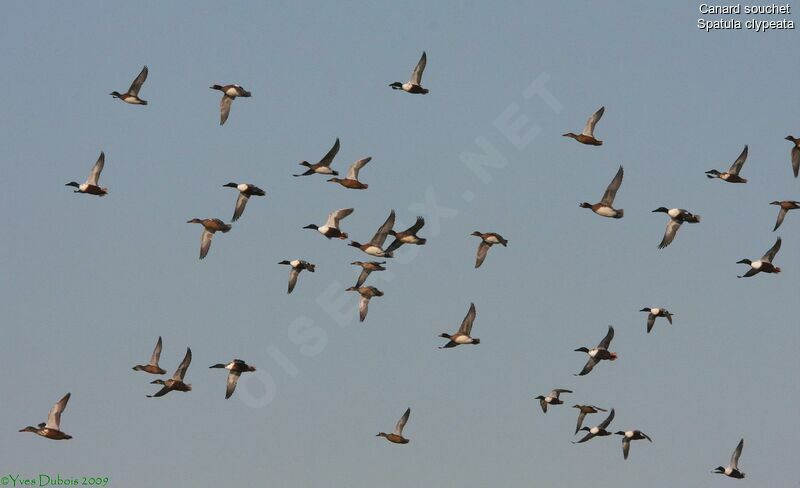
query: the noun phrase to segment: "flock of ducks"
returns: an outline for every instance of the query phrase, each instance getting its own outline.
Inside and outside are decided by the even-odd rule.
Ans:
[[[348,244],[373,257],[391,258],[402,245],[425,245],[426,239],[417,235],[426,223],[422,217],[417,217],[413,225],[402,231],[394,231],[395,213],[392,209],[387,218],[369,241],[363,243],[352,240]],[[330,149],[317,163],[299,162],[306,170],[294,177],[320,175],[332,176],[326,181],[336,183],[347,189],[364,190],[369,186],[359,180],[359,172],[371,161],[371,157],[359,159],[350,165],[345,178],[338,178],[339,173],[330,167],[340,148],[338,137]],[[593,405],[575,404],[578,414],[575,433],[587,432],[576,444],[584,443],[594,438],[612,435],[609,426],[615,417],[615,408],[608,410]],[[364,285],[372,272],[386,271],[386,261],[353,261],[352,265],[361,267],[361,271],[354,286],[346,289],[360,294],[359,317],[362,322],[366,319],[370,299],[385,295],[378,288]],[[579,205],[602,217],[620,219],[624,217],[624,210],[612,206],[625,176],[621,165],[598,203],[583,202]],[[60,430],[61,416],[70,398],[68,392],[52,408],[45,423],[23,428],[19,432],[31,432],[52,440],[65,440],[73,438]],[[606,335],[595,348],[581,347],[574,350],[588,354],[587,362],[575,376],[587,376],[601,361],[615,361],[619,355],[609,350],[615,329],[609,325]],[[700,216],[680,208],[659,207],[651,212],[666,214],[670,218],[658,248],[663,249],[673,242],[682,223],[700,223]],[[161,389],[148,397],[161,397],[173,391],[189,392],[193,389],[184,379],[192,360],[191,348],[187,348],[185,356],[170,379],[155,379],[151,384],[161,385]],[[441,333],[439,337],[449,340],[439,349],[447,349],[462,345],[479,345],[481,340],[471,336],[476,314],[475,304],[471,303],[468,311],[457,331],[453,334]],[[344,208],[330,212],[324,225],[310,224],[303,228],[314,230],[329,240],[334,239],[346,240],[350,236],[341,229],[342,221],[354,212],[354,208]],[[199,259],[207,257],[214,234],[230,232],[232,226],[216,218],[194,218],[186,222],[203,225]],[[100,186],[99,179],[105,163],[105,155],[102,151],[86,181],[82,183],[71,181],[65,185],[75,188],[74,192],[103,197],[109,190]],[[781,246],[781,237],[759,260],[742,259],[738,263],[749,265],[748,271],[739,277],[751,277],[759,273],[778,273],[782,270],[772,263]],[[231,182],[222,186],[236,189],[238,194],[231,222],[241,219],[250,197],[267,195],[265,191],[253,184]],[[255,371],[255,367],[238,358],[226,363],[213,364],[210,368],[228,370],[225,398],[231,398],[242,373]],[[252,93],[235,84],[221,85],[215,84],[209,88],[223,92],[220,104],[220,126],[228,120],[232,103],[238,97],[251,97]],[[412,94],[426,94],[430,91],[420,85],[428,56],[423,52],[408,81],[390,83],[390,88]],[[731,183],[748,183],[740,174],[748,156],[748,145],[726,172],[713,169],[706,172],[707,177]],[[606,108],[602,107],[590,116],[581,134],[570,133],[562,134],[584,145],[601,146],[604,142],[595,138],[594,131]],[[476,269],[483,264],[490,248],[495,245],[507,246],[508,241],[498,233],[474,231],[471,235],[480,238],[475,264]],[[145,66],[125,93],[111,92],[111,96],[132,105],[148,105],[138,95],[149,74]],[[288,294],[295,289],[300,272],[305,270],[314,273],[315,265],[303,259],[282,260],[278,264],[289,265]],[[163,339],[159,337],[148,364],[134,366],[133,370],[154,375],[167,374],[159,364]],[[737,467],[744,443],[743,438],[738,444],[727,467],[718,466],[713,472],[740,479],[746,475]],[[391,443],[407,444],[410,440],[402,435],[410,416],[409,407],[397,422],[392,433],[377,433]],[[560,395],[574,393],[569,389],[555,388],[546,395],[535,396],[545,414],[551,406],[563,404]],[[653,440],[641,430],[614,431],[622,438],[623,457],[627,460],[632,440]],[[672,313],[661,307],[645,307],[640,310],[648,313],[646,331],[650,333],[658,317],[663,317],[672,325]],[[773,231],[780,227],[788,211],[800,208],[800,201],[785,200],[770,203],[781,207]],[[791,163],[795,178],[800,171],[800,138],[786,136],[792,142]],[[586,415],[608,412],[607,417],[594,427],[583,426]],[[384,248],[388,236],[395,240]]]

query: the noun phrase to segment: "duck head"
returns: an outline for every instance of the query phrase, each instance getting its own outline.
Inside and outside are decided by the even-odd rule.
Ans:
[[[291,265],[290,261],[286,260],[282,260],[284,261],[278,262],[278,264],[287,265]]]
[[[403,84],[399,82],[394,82],[389,85],[392,89],[398,90],[396,89],[402,89],[402,86]]]
[[[613,434],[617,435],[621,435],[625,436],[627,434],[623,431],[618,431]]]
[[[665,207],[660,207],[652,211],[652,213],[662,212],[663,213],[668,213],[669,211],[670,210]]]
[[[785,140],[789,140],[790,141],[795,142],[796,140],[793,136],[789,135],[785,137]]]
[[[781,205],[781,202],[779,201],[774,201],[770,202],[770,205]]]
[[[224,187],[228,187],[237,188],[238,186],[238,184],[233,182],[230,182],[222,186]]]
[[[197,218],[194,218],[186,222],[189,223],[197,223],[201,224],[203,223],[201,219]]]
[[[39,429],[35,428],[37,427],[29,426],[27,426],[22,429],[19,430],[19,432],[30,432],[37,433]]]
[[[387,434],[383,432],[381,432],[375,435],[378,437],[387,437]]]
[[[567,137],[574,138],[572,139],[577,139],[578,137],[577,135],[571,132],[563,134],[562,135],[562,136]]]
[[[312,166],[310,162],[303,160],[305,161],[302,161],[298,164],[306,167],[310,167]]]
[[[648,307],[647,307],[640,309],[640,312],[648,312],[648,313],[652,310]]]
[[[327,180],[329,182],[339,183],[342,181],[341,179],[337,177],[334,177]],[[337,174],[339,173],[334,173]]]
[[[226,365],[221,363],[218,363],[209,367],[210,369],[213,368],[226,368]]]
[[[541,395],[534,397],[534,399],[543,400],[545,399],[545,397]]]
[[[449,339],[451,339],[451,335],[446,333],[440,333],[438,337]]]
[[[75,182],[76,181],[72,181],[64,185],[66,186],[70,186],[78,188],[80,187],[79,183]]]
[[[582,352],[589,353],[589,349],[585,347],[581,347],[573,350],[576,352]]]
[[[584,202],[579,204],[579,207],[584,208],[592,208],[592,205],[590,203]]]
[[[305,229],[312,229],[316,230],[318,229],[318,225],[314,224],[309,224],[309,225],[302,227]]]
[[[751,265],[752,263],[753,262],[749,259],[746,258],[736,262],[738,263],[736,264],[744,264]]]
[[[712,472],[714,473],[721,474],[725,474],[725,468],[721,466],[719,466]]]
[[[360,261],[355,261],[350,263],[352,265],[363,266],[364,263]]]
[[[151,384],[155,384],[164,385],[166,384],[164,380],[160,379],[156,379],[156,380],[150,382]]]
[[[710,170],[705,172],[707,177],[710,178],[717,178],[721,174],[718,170],[714,169]]]
[[[345,290],[346,291],[358,291],[358,288],[354,287],[350,287]]]
[[[348,245],[349,246],[360,248],[363,245],[355,241],[351,241]]]
[[[115,98],[121,98],[121,94],[118,92],[116,91],[114,91],[110,93],[111,96]]]
[[[471,236],[475,236],[482,237],[482,233],[478,231],[475,231],[470,234]]]

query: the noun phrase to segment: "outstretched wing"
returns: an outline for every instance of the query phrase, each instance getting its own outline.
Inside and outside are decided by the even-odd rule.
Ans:
[[[734,469],[738,470],[738,462],[742,452],[743,448],[743,440],[742,438],[733,453],[730,460],[730,467],[734,468]]]
[[[373,237],[369,243],[378,247],[382,247],[390,230],[393,228],[395,220],[395,213],[393,209],[386,220]]]
[[[748,154],[748,147],[746,144],[742,152],[739,156],[731,166],[728,172],[737,176],[746,161]]]
[[[575,428],[575,433],[576,435],[579,431],[582,425],[584,419],[586,415],[587,414],[582,411],[580,411],[577,419],[576,430]]]
[[[781,208],[778,215],[776,223],[773,229],[773,232],[782,224],[785,217],[788,211],[782,207]]]
[[[656,318],[656,316],[651,313],[648,314],[647,327],[647,333],[650,333],[654,325]]]
[[[630,441],[627,437],[623,436],[622,443],[622,447],[624,459],[627,460],[629,452],[630,446]]]
[[[208,230],[204,229],[201,235],[201,239],[200,258],[201,259],[205,258],[209,251],[212,239],[214,234]]]
[[[402,436],[402,432],[409,418],[410,414],[410,408],[408,408],[396,424],[394,431],[394,435],[395,434]]]
[[[482,240],[479,245],[477,252],[475,267],[476,268],[480,267],[484,261],[491,245]]]
[[[227,377],[226,396],[225,398],[227,399],[231,397],[235,389],[241,373],[240,371],[231,370]]]
[[[362,270],[359,276],[355,285],[353,286],[356,288],[360,288],[364,283],[371,272],[370,270],[366,269],[362,269]]]
[[[605,420],[600,424],[597,426],[602,429],[606,429],[612,421],[614,418],[615,414],[615,410],[612,408],[609,414]]]
[[[231,106],[234,99],[226,94],[223,94],[222,98],[220,102],[220,125],[223,125],[229,117]]]
[[[325,225],[329,227],[335,228],[339,229],[339,222],[343,219],[351,214],[355,210],[352,208],[345,208],[330,213],[327,220]]]
[[[349,167],[348,172],[346,177],[347,179],[358,180],[359,170],[365,166],[365,165],[371,161],[372,157],[368,157],[356,161]]]
[[[598,345],[598,348],[608,349],[612,340],[614,336],[614,331],[613,326],[609,325],[607,334],[606,335],[601,341]]]
[[[762,258],[762,260],[767,261],[771,263],[777,253],[780,249],[782,241],[780,237],[778,237],[775,243],[766,253]]]
[[[99,157],[92,169],[90,173],[88,178],[87,183],[91,185],[98,186],[99,178],[104,166],[105,155],[102,151]]]
[[[361,296],[359,303],[359,314],[360,322],[363,322],[367,316],[370,297]]]
[[[147,78],[148,74],[148,69],[146,65],[145,65],[139,74],[133,82],[130,87],[127,93],[137,96],[140,89]]]
[[[65,408],[70,398],[71,394],[72,393],[68,393],[63,397],[53,406],[48,415],[48,418],[45,427],[49,429],[60,430],[60,423],[61,415]]]
[[[793,172],[796,179],[800,173],[800,148],[794,147],[791,152],[791,160]]]
[[[593,134],[594,129],[597,123],[601,118],[604,112],[604,107],[599,108],[593,115],[589,117],[583,130],[582,134],[590,137],[594,137]]]
[[[471,304],[467,314],[463,320],[459,328],[458,333],[463,334],[470,336],[472,327],[476,314],[476,310],[473,302]]]
[[[667,225],[665,232],[661,242],[657,248],[662,249],[670,245],[674,239],[678,230],[683,222],[672,219],[671,218]]]
[[[320,160],[318,164],[324,166],[330,166],[334,158],[338,152],[340,147],[340,143],[338,137],[333,146],[324,157]]]
[[[158,366],[162,349],[162,339],[160,335],[157,342],[157,343],[153,351],[149,365]]]
[[[417,85],[421,85],[421,81],[422,75],[426,66],[427,61],[426,52],[423,52],[420,59],[414,69],[411,75],[410,83]]]
[[[291,267],[289,273],[288,289],[287,293],[291,293],[295,287],[298,277],[300,271],[296,268],[295,267]]]
[[[582,370],[576,375],[578,376],[582,376],[588,374],[594,367],[598,362],[598,360],[592,357],[590,357],[587,362],[584,366]]]
[[[417,216],[415,223],[405,231],[410,234],[415,234],[425,225],[425,221],[423,217],[419,216]]]
[[[192,359],[191,349],[187,347],[187,351],[182,361],[173,375],[172,379],[176,380],[183,381],[184,377]]]
[[[623,179],[624,173],[623,167],[621,165],[618,171],[608,186],[600,202],[601,204],[609,206],[613,204],[614,199]]]
[[[249,199],[249,196],[245,194],[240,192],[235,206],[235,210],[231,221],[236,221],[240,218],[244,211],[247,203]]]

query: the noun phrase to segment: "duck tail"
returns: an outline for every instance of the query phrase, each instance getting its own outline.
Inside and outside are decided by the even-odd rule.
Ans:
[[[210,87],[210,88],[215,90],[219,90],[222,91],[223,89],[223,87],[221,85],[215,84]]]
[[[779,267],[775,267],[774,270],[775,268],[775,273],[779,273],[781,272],[781,268]]]
[[[427,239],[423,238],[419,238],[417,244],[420,245],[425,245],[427,241]]]
[[[617,212],[617,213],[614,218],[619,219],[623,218],[624,214],[624,209],[619,209]]]
[[[475,345],[480,344],[480,339],[476,338],[473,339],[473,344]]]
[[[611,361],[615,361],[618,357],[618,354],[613,352],[611,353],[610,354],[610,359]]]
[[[186,384],[187,391],[191,391],[192,389],[192,385],[190,384]]]

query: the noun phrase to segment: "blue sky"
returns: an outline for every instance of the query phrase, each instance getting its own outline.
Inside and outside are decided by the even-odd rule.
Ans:
[[[559,484],[625,487],[723,486],[732,481],[712,474],[744,436],[743,486],[796,486],[794,440],[800,435],[796,297],[799,265],[800,215],[789,214],[779,232],[771,233],[778,210],[769,201],[800,198],[789,164],[787,134],[800,135],[795,32],[699,32],[697,2],[599,4],[588,2],[482,4],[478,2],[306,3],[291,5],[198,3],[20,2],[6,5],[0,21],[0,83],[7,88],[0,130],[4,181],[0,305],[4,313],[0,474],[110,475],[114,486],[542,486]],[[367,255],[302,228],[345,206],[357,209],[341,226],[356,240],[367,241],[393,208],[402,228],[425,215],[427,246],[401,250],[388,271],[369,278],[386,296],[373,299],[366,322],[358,324],[355,295],[344,292],[359,273],[350,263]],[[574,402],[617,408],[613,429],[642,429],[655,443],[636,442],[623,462],[618,436],[573,446]],[[172,373],[189,345],[195,356],[186,378],[195,391],[147,399],[158,388],[130,367],[146,361],[159,334],[165,339],[161,365]],[[333,166],[341,171],[361,157],[374,157],[360,175],[370,188],[358,193],[326,182],[324,177],[291,178],[301,160],[318,160],[339,136],[342,146]],[[254,182],[268,194],[252,201],[230,233],[217,236],[206,260],[197,261],[200,227],[184,223],[193,217],[230,219],[236,197],[226,182]],[[51,405],[68,390],[73,393],[61,425],[75,439],[57,443],[15,431],[44,420]],[[611,323],[617,331],[612,347],[621,357],[578,379],[585,357],[572,349],[597,344]],[[603,219],[577,205],[598,200],[621,163],[626,173],[615,203],[626,211],[622,220]],[[702,223],[682,228],[670,248],[657,250],[667,219],[650,211],[660,206],[681,207],[702,215]],[[440,351],[438,333],[455,331],[472,301],[476,304],[478,345]],[[762,256],[778,235],[785,241],[776,262],[785,272],[737,281],[746,268],[735,261]],[[84,179],[102,149],[107,155],[101,182],[111,193],[103,199],[73,194],[63,183]],[[259,368],[225,401],[223,373],[207,367],[237,357]],[[751,148],[742,186],[705,179],[704,170],[727,168],[746,143]],[[391,91],[389,82],[406,81],[422,50],[427,51],[426,97]],[[234,102],[227,125],[220,127],[215,83],[240,83],[254,95]],[[578,130],[601,104],[607,110],[596,131],[603,147],[582,146],[560,134]],[[145,63],[151,73],[141,92],[148,107],[127,106],[107,93],[125,90]],[[498,232],[509,240],[508,248],[493,248],[481,269],[472,269],[478,241],[473,230]],[[286,295],[287,268],[276,263],[295,257],[318,264],[316,273],[302,273],[294,293]],[[373,436],[392,427],[407,406],[412,408],[405,447]],[[544,416],[533,397],[556,387],[575,390]],[[644,306],[664,306],[676,315],[646,334]]]

